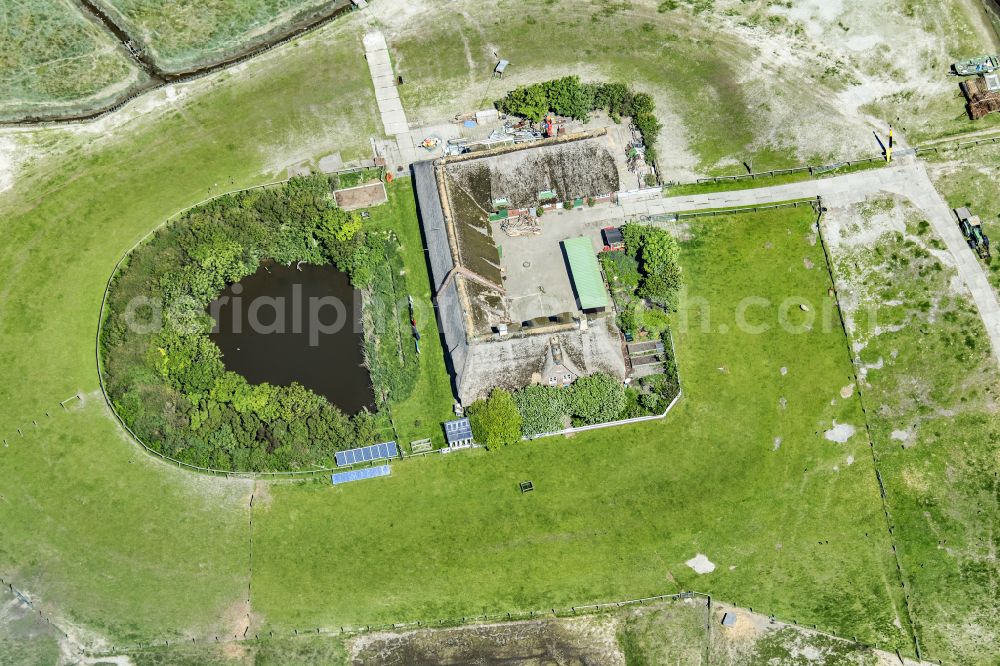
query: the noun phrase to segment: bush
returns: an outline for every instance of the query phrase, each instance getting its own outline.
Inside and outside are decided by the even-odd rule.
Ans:
[[[649,333],[651,337],[658,338],[666,332],[669,327],[670,323],[669,315],[663,310],[656,308],[650,308],[642,311],[641,318],[641,327]]]
[[[587,425],[609,422],[618,419],[624,410],[626,401],[624,387],[618,379],[603,373],[596,373],[577,380],[569,390],[568,405],[570,413],[574,420]]]
[[[630,255],[623,251],[600,252],[601,264],[610,285],[613,291],[621,289],[632,291],[637,288],[640,280],[639,265],[635,257]]]
[[[665,230],[654,227],[628,224],[623,227],[623,234],[628,255],[637,260],[641,276],[638,293],[642,296],[667,307],[674,307],[677,293],[681,284],[681,271],[679,263],[679,246],[671,234]]]
[[[487,400],[478,400],[468,407],[468,411],[475,440],[484,445],[489,449],[493,449],[511,444],[520,440],[522,432],[522,417],[510,392],[502,389],[494,389]]]
[[[516,405],[522,417],[522,432],[524,436],[529,437],[544,433],[555,432],[564,428],[564,418],[566,414],[565,398],[568,392],[564,389],[537,385],[531,385],[516,392],[513,397]]]

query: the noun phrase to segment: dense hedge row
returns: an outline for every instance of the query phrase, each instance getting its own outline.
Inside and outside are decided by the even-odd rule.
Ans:
[[[278,188],[258,189],[219,198],[194,209],[156,233],[133,252],[112,284],[100,343],[106,389],[118,414],[148,446],[170,457],[199,466],[243,471],[284,470],[331,464],[335,450],[372,443],[382,436],[382,418],[365,411],[350,418],[316,393],[295,384],[287,386],[250,385],[241,375],[225,370],[218,347],[208,337],[214,323],[207,311],[208,304],[228,285],[256,272],[262,261],[270,259],[286,265],[300,261],[318,265],[332,263],[349,275],[353,284],[365,294],[365,315],[390,331],[401,323],[395,306],[406,293],[393,235],[365,229],[361,217],[335,208],[328,180],[323,177],[297,178]],[[366,336],[366,361],[376,383],[376,393],[404,399],[412,389],[418,369],[414,353],[402,353],[390,334],[384,349],[380,337]]]

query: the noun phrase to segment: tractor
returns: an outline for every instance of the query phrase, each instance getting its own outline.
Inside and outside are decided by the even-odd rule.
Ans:
[[[991,258],[989,237],[983,232],[980,217],[971,215],[960,219],[959,225],[965,239],[970,248],[983,260],[989,264]]]

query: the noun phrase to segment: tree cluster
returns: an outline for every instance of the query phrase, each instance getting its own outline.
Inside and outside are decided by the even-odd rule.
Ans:
[[[494,104],[501,112],[524,117],[537,122],[550,112],[562,116],[586,121],[592,111],[605,110],[616,121],[623,117],[630,117],[643,137],[648,161],[655,161],[655,148],[661,125],[654,115],[655,102],[648,93],[634,92],[628,85],[619,82],[603,83],[583,83],[578,76],[573,75],[553,80],[516,88]]]
[[[110,290],[108,314],[102,330],[101,349],[107,390],[118,414],[145,444],[165,455],[198,466],[245,471],[284,470],[331,464],[335,450],[377,442],[383,427],[379,416],[365,411],[351,417],[301,385],[250,384],[240,375],[225,369],[219,348],[207,337],[214,324],[206,308],[225,286],[254,273],[263,260],[290,263],[334,264],[349,275],[353,284],[365,293],[365,309],[377,309],[386,324],[383,334],[401,325],[396,306],[405,296],[405,285],[391,271],[400,264],[394,239],[386,233],[366,230],[360,217],[337,208],[332,200],[329,181],[325,177],[296,178],[281,187],[258,189],[219,198],[186,212],[182,218],[160,230],[133,252]],[[374,382],[389,385],[395,398],[405,398],[414,386],[418,365],[413,353],[402,353],[388,334],[384,350],[379,337],[366,336],[366,360]]]
[[[677,294],[681,285],[681,270],[679,262],[680,249],[676,240],[667,230],[656,227],[633,224],[627,224],[622,228],[625,244],[625,253],[637,263],[640,276],[637,293],[641,297],[671,309],[675,307]]]

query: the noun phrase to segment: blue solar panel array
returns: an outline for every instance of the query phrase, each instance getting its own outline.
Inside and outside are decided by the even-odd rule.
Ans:
[[[373,467],[336,473],[332,474],[331,480],[334,485],[371,478],[386,476],[390,474],[390,465],[381,465]]]
[[[449,421],[444,424],[447,440],[449,444],[459,441],[471,440],[473,436],[472,430],[469,418],[463,418]]]
[[[395,441],[382,443],[368,446],[339,452],[335,454],[336,463],[338,467],[376,460],[393,458],[398,455],[397,445]]]

